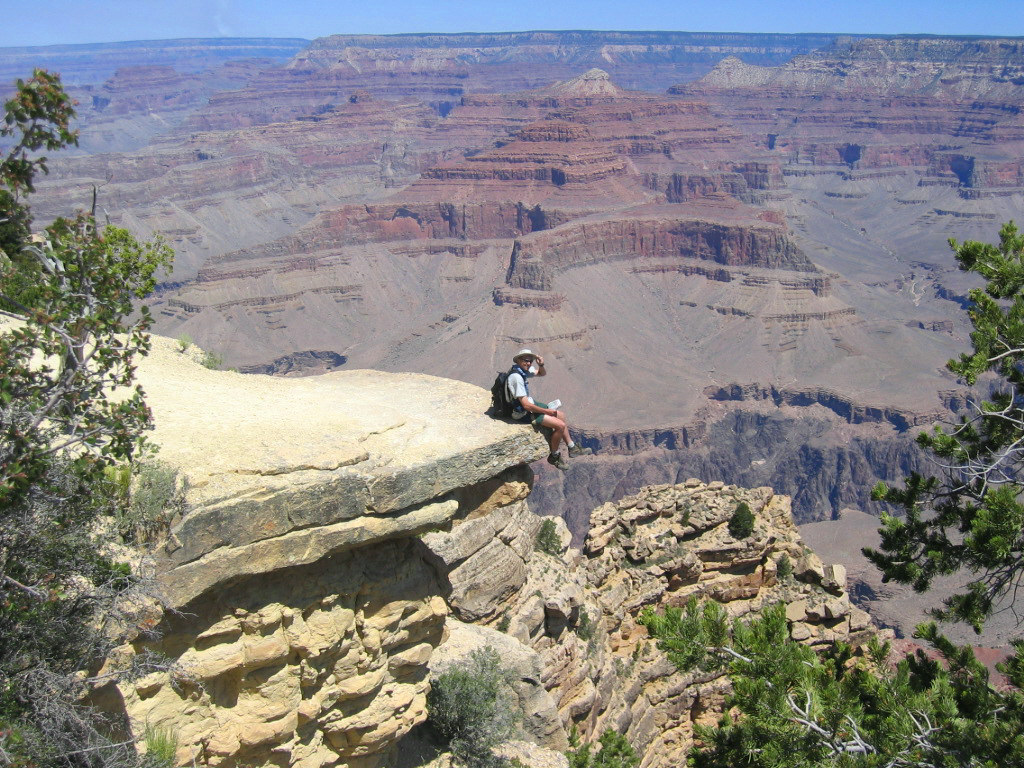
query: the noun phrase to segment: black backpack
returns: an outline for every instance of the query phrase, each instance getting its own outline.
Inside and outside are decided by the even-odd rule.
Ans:
[[[492,401],[491,410],[492,415],[496,417],[506,418],[510,418],[516,405],[514,401],[510,400],[507,389],[507,379],[512,370],[498,373],[491,388]]]

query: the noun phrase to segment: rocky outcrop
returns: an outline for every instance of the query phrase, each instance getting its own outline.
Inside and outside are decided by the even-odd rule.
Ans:
[[[772,603],[786,602],[791,637],[815,645],[844,641],[861,642],[872,634],[868,614],[850,606],[844,567],[824,564],[805,549],[792,523],[788,500],[765,488],[749,490],[689,480],[681,485],[649,488],[618,503],[595,510],[593,527],[584,548],[589,583],[595,585],[611,647],[614,651],[621,698],[593,721],[599,729],[614,722],[636,744],[647,745],[642,766],[678,766],[691,746],[694,724],[716,721],[728,688],[723,679],[695,671],[680,676],[652,645],[634,619],[643,606],[682,605],[690,596],[722,602],[731,616],[743,618]],[[728,521],[740,502],[746,502],[756,514],[755,532],[739,541],[728,532]],[[793,574],[780,577],[779,569],[788,560]]]
[[[347,358],[343,355],[327,350],[306,350],[278,358],[268,364],[247,366],[240,369],[242,373],[264,374],[281,376],[314,375],[337,369],[345,365]]]
[[[495,481],[509,467],[519,467],[545,453],[543,440],[530,430],[484,417],[489,398],[483,390],[445,379],[354,370],[295,380],[206,370],[169,339],[159,339],[138,372],[157,425],[153,435],[162,460],[179,471],[184,509],[145,561],[165,596],[165,610],[144,620],[148,631],[117,650],[109,665],[121,665],[155,652],[174,662],[170,672],[154,673],[103,693],[98,700],[125,715],[128,733],[140,738],[146,727],[171,727],[179,739],[178,761],[222,765],[380,765],[401,737],[424,720],[429,658],[442,639],[449,606],[417,535],[446,525],[455,514],[482,515],[506,508],[522,511],[527,483]]]
[[[294,380],[207,370],[171,340],[158,338],[139,372],[157,423],[153,436],[163,461],[180,472],[181,509],[143,560],[166,598],[143,615],[140,633],[113,652],[106,670],[163,656],[172,666],[98,690],[95,701],[120,715],[125,737],[139,738],[148,727],[174,731],[180,764],[374,767],[393,764],[399,754],[423,754],[422,724],[431,680],[478,648],[495,648],[512,675],[513,704],[521,713],[519,753],[564,752],[569,728],[575,724],[588,736],[614,726],[645,751],[643,766],[669,766],[684,756],[695,724],[720,711],[728,682],[715,676],[679,675],[653,647],[636,619],[641,608],[677,604],[692,595],[724,602],[740,618],[772,602],[787,601],[794,636],[811,644],[860,639],[868,629],[867,615],[849,606],[842,567],[825,567],[803,547],[792,523],[788,499],[763,488],[751,490],[693,481],[648,489],[596,510],[583,551],[570,548],[571,534],[560,519],[539,539],[544,522],[527,505],[534,477],[528,463],[545,453],[544,440],[531,429],[487,418],[485,391],[446,379],[353,370]],[[727,522],[738,503],[747,502],[757,518],[753,534],[740,540],[728,533]],[[779,577],[781,558],[790,559],[793,576]]]
[[[395,376],[369,371],[339,372],[311,379],[282,379],[209,371],[199,366],[159,366],[165,356],[156,357],[157,375],[145,364],[141,374],[158,420],[153,439],[161,446],[161,459],[186,469],[188,513],[172,526],[166,543],[153,557],[171,605],[178,608],[230,580],[317,561],[328,554],[443,524],[458,506],[447,494],[492,478],[497,470],[542,456],[541,440],[501,422],[482,421],[483,432],[458,426],[459,419],[478,420],[488,405],[481,390],[450,381],[415,375]],[[453,430],[427,429],[436,423],[435,414],[451,410],[455,418],[441,421]],[[381,403],[378,391],[387,386],[392,405]],[[173,343],[166,339],[160,343],[173,356]],[[204,394],[200,400],[191,395],[197,385]]]
[[[733,617],[744,617],[774,602],[785,601],[793,637],[812,644],[865,640],[872,632],[868,615],[849,604],[843,566],[826,566],[805,548],[791,519],[789,500],[764,488],[749,490],[692,480],[679,485],[652,487],[596,510],[582,551],[569,548],[569,533],[560,520],[554,520],[556,548],[538,551],[532,541],[542,522],[527,511],[496,510],[487,517],[457,517],[448,531],[426,534],[422,542],[432,553],[438,578],[447,585],[453,616],[505,631],[540,657],[540,677],[548,697],[537,697],[533,720],[539,732],[555,707],[562,727],[542,734],[553,746],[571,723],[589,737],[610,726],[625,734],[642,754],[642,766],[671,766],[683,761],[692,741],[694,723],[711,723],[721,711],[729,684],[717,675],[679,674],[650,641],[636,619],[643,608],[683,604],[690,596],[722,602]],[[740,501],[750,505],[757,520],[752,536],[737,541],[727,530],[730,517]],[[785,560],[793,573],[779,576],[779,563]]]
[[[120,687],[119,696],[138,739],[148,726],[170,728],[178,736],[178,763],[267,765],[284,759],[287,765],[376,765],[393,747],[395,741],[425,719],[426,663],[442,636],[447,608],[430,569],[415,554],[415,541],[404,539],[326,555],[308,566],[280,564],[255,576],[238,575],[234,582],[190,603],[184,611],[168,614],[155,628],[164,635],[160,641],[139,641],[122,651],[122,657],[149,652],[163,653],[176,663],[171,673],[154,673]]]

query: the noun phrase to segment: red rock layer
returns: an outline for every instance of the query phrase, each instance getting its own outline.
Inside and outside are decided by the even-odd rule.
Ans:
[[[815,273],[817,269],[788,237],[784,228],[776,225],[743,223],[722,223],[700,218],[677,218],[666,212],[664,216],[573,222],[554,231],[539,233],[516,241],[506,281],[511,287],[538,290],[551,290],[555,273],[566,269],[607,260],[636,259],[648,257],[715,262],[724,266],[740,266],[801,271]]]

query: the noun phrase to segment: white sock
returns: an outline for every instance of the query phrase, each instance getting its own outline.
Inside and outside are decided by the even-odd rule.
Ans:
[[[575,447],[575,443],[572,441],[567,441],[567,447],[570,448],[570,449]]]

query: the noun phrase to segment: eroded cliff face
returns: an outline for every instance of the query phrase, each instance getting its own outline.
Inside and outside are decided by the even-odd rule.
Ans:
[[[135,643],[132,653],[158,652],[177,662],[175,673],[153,673],[121,688],[121,696],[137,737],[147,725],[170,728],[178,736],[178,762],[217,765],[269,765],[284,760],[286,765],[378,765],[398,738],[425,719],[425,698],[428,688],[426,662],[441,639],[448,610],[433,573],[413,551],[415,543],[408,538],[327,555],[311,565],[285,567],[237,581],[192,601],[179,612],[167,614],[157,627],[162,639]]]
[[[170,727],[178,736],[180,762],[216,765],[381,765],[393,754],[396,741],[425,718],[429,658],[442,639],[448,610],[444,591],[416,536],[447,524],[454,514],[483,514],[488,504],[522,503],[529,487],[520,483],[488,503],[493,477],[545,454],[539,434],[485,417],[488,394],[472,386],[433,377],[354,371],[296,380],[208,371],[168,339],[157,339],[139,374],[157,425],[154,435],[161,457],[186,477],[185,510],[147,560],[166,599],[165,610],[146,621],[159,637],[144,634],[120,648],[110,663],[117,666],[156,652],[175,664],[170,672],[154,673],[101,694],[100,702],[125,715],[125,730],[138,739],[148,727]]]
[[[145,621],[147,631],[121,646],[108,662],[111,668],[161,655],[173,666],[100,691],[96,701],[120,715],[125,735],[139,739],[148,728],[168,728],[178,736],[178,762],[221,766],[350,766],[415,765],[438,751],[422,730],[430,679],[479,647],[494,647],[515,674],[524,754],[556,756],[567,748],[567,730],[576,723],[586,736],[614,726],[644,751],[644,766],[669,766],[684,758],[695,724],[715,717],[728,686],[723,678],[678,675],[636,621],[640,609],[680,603],[692,595],[719,600],[739,617],[779,600],[787,601],[794,636],[812,643],[857,639],[870,627],[867,615],[850,606],[841,566],[826,568],[804,548],[791,519],[789,500],[765,488],[749,490],[697,481],[654,487],[597,509],[583,550],[573,549],[565,522],[557,520],[557,545],[538,552],[536,540],[543,521],[528,508],[534,477],[528,463],[545,453],[544,440],[530,429],[486,417],[487,393],[469,385],[432,377],[352,371],[296,380],[208,371],[168,339],[160,339],[139,373],[156,419],[160,457],[188,478],[184,510],[147,559],[167,601]],[[738,541],[727,532],[727,522],[740,501],[748,502],[757,519],[753,535]],[[778,578],[778,563],[785,555],[794,565],[792,577]]]
[[[682,765],[693,742],[694,725],[714,723],[720,715],[729,686],[722,676],[697,672],[681,675],[657,648],[637,620],[642,609],[683,605],[691,596],[722,602],[732,616],[744,617],[776,602],[786,602],[792,637],[812,645],[864,641],[874,632],[868,615],[850,604],[843,565],[826,565],[805,547],[792,520],[790,500],[766,488],[749,489],[690,480],[676,485],[650,486],[616,503],[607,503],[592,512],[592,527],[581,550],[569,547],[570,534],[559,519],[561,546],[557,553],[528,552],[526,558],[506,552],[522,531],[537,531],[542,521],[531,515],[454,519],[451,528],[423,536],[423,543],[434,555],[439,580],[447,586],[450,619],[500,629],[537,654],[547,698],[539,697],[524,713],[539,742],[555,747],[572,724],[588,737],[610,727],[625,734],[641,755],[643,767]],[[747,502],[757,520],[752,536],[737,540],[728,531],[728,522],[739,503]],[[561,729],[550,731],[550,707],[558,712]],[[785,557],[793,573],[779,576],[779,564]]]

